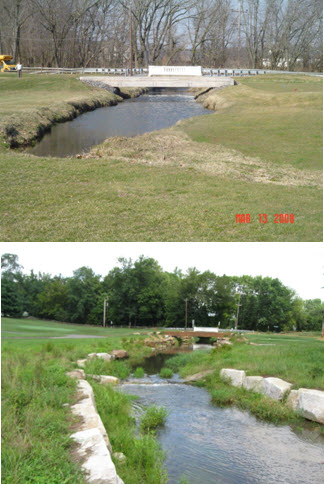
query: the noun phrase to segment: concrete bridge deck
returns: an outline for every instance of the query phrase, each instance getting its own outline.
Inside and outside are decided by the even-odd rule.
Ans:
[[[170,330],[172,331],[164,330],[164,334],[168,336],[179,337],[193,337],[212,338],[210,337],[219,338],[228,337],[232,335],[232,333],[230,332],[221,332],[209,331],[211,332],[203,331],[192,331],[188,330],[184,331],[178,330],[180,331]]]
[[[165,87],[174,88],[207,88],[223,87],[231,85],[234,85],[234,80],[229,77],[203,76],[159,76],[155,77],[151,76],[97,76],[82,76],[79,80],[86,82],[97,82],[104,83],[114,88],[130,87],[139,88],[137,87],[147,88],[154,87],[161,88]]]

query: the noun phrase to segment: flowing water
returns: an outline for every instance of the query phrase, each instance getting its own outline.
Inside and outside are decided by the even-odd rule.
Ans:
[[[71,121],[55,125],[50,132],[45,135],[40,142],[28,150],[32,154],[40,156],[48,156],[65,157],[88,151],[93,146],[102,142],[109,137],[118,136],[133,136],[172,126],[179,120],[194,116],[212,113],[194,100],[193,96],[181,89],[155,89],[145,95],[119,103],[119,105],[102,108],[83,114]]]
[[[178,376],[174,375],[168,383],[157,376],[151,375],[139,380],[139,384],[124,383],[122,391],[141,397],[136,402],[137,411],[141,411],[142,406],[154,405],[165,406],[169,413],[165,427],[158,432],[158,438],[166,452],[165,464],[168,471],[168,484],[178,484],[183,474],[190,484],[275,484],[279,483],[292,484],[319,484],[324,482],[324,442],[316,432],[304,431],[297,434],[288,426],[278,426],[260,421],[248,413],[234,408],[222,408],[212,405],[209,393],[205,389],[182,384]]]

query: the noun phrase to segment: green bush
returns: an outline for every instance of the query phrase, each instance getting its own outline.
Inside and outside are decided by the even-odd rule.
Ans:
[[[161,378],[166,378],[164,379],[171,378],[173,375],[173,371],[169,368],[162,368],[159,374]]]
[[[145,373],[144,374],[144,369],[141,367],[137,367],[134,373],[134,377],[137,378],[143,378]]]
[[[164,425],[166,420],[167,415],[167,411],[164,407],[150,406],[142,418],[140,426],[141,430],[145,433],[153,431],[158,427]]]

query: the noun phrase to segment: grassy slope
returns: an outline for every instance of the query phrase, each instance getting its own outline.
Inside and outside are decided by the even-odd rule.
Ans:
[[[206,141],[214,145],[221,144],[227,147],[236,149],[248,156],[257,156],[277,164],[290,164],[299,169],[322,170],[322,125],[323,81],[321,77],[276,75],[236,79],[239,85],[220,92],[213,96],[203,96],[205,105],[216,109],[216,115],[207,118],[201,117],[196,120],[183,121],[182,125],[186,132],[197,142]]]
[[[165,141],[172,136],[177,137],[178,147],[172,159],[167,150],[165,163],[159,152],[156,133],[133,139],[130,154],[118,151],[124,142],[117,138],[112,153],[110,144],[94,152],[93,158],[73,159],[38,158],[30,155],[3,151],[1,184],[3,224],[0,230],[1,240],[34,241],[138,241],[322,241],[322,194],[318,172],[321,137],[319,114],[320,98],[320,82],[316,79],[303,84],[304,92],[292,91],[292,84],[288,93],[281,93],[279,85],[284,80],[275,77],[268,81],[260,78],[240,81],[242,85],[224,90],[217,94],[218,112],[214,115],[192,118],[169,130],[164,130]],[[46,82],[62,83],[62,97],[78,88],[76,80],[63,77],[52,81],[48,75]],[[275,213],[295,213],[295,223],[286,225],[273,223]],[[252,224],[240,225],[235,223],[235,213],[251,213]],[[30,89],[27,97],[22,93],[20,104],[28,103],[36,81],[26,76]],[[40,103],[45,103],[43,96],[57,96],[48,85],[39,96]],[[268,213],[269,223],[265,225],[258,223],[258,213]],[[191,160],[190,152],[199,150],[207,156]],[[7,109],[11,114],[15,103],[10,94]],[[152,149],[152,153],[143,152],[143,139]],[[182,158],[183,147],[189,153],[185,164]],[[288,109],[289,122],[281,123]],[[183,139],[184,130],[194,141]],[[292,182],[297,176],[302,186],[298,186]],[[219,141],[225,148],[219,150]],[[82,91],[89,88],[82,86]]]

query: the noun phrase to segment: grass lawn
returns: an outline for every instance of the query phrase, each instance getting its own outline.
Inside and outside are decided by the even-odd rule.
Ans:
[[[260,241],[322,241],[321,120],[321,78],[276,76],[237,80],[241,84],[205,96],[204,102],[217,110],[216,114],[191,118],[172,128],[133,138],[114,138],[96,148],[87,157],[62,159],[38,157],[25,153],[9,151],[3,144],[1,151],[1,204],[2,220],[0,235],[2,241]],[[71,76],[24,76],[21,85],[16,77],[9,80],[2,75],[0,79],[6,106],[1,108],[5,123],[14,116],[15,102],[19,103],[22,138],[28,138],[35,127],[30,120],[41,115],[46,118],[47,110],[69,111],[72,106],[65,103],[73,96],[81,100],[115,95],[88,89]],[[275,223],[275,214],[294,214],[294,223]],[[243,224],[236,223],[236,214],[250,214],[251,223]],[[268,214],[268,224],[259,223],[259,214]],[[60,98],[59,106],[52,105]]]
[[[51,337],[71,335],[105,336],[110,338],[128,336],[131,334],[132,330],[121,328],[106,328],[89,325],[62,323],[50,321],[27,319],[2,318],[1,328],[2,334],[2,340],[11,339],[17,337],[29,337],[34,339],[38,337]],[[136,329],[136,332],[144,333],[148,330]]]

